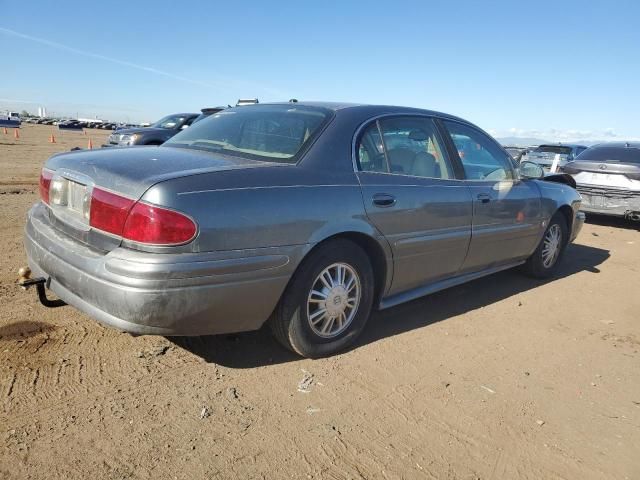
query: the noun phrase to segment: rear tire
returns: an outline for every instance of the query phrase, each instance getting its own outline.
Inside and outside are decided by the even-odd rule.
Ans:
[[[269,322],[275,337],[282,345],[304,357],[315,358],[330,356],[350,346],[363,330],[370,315],[374,296],[374,276],[370,260],[364,251],[356,244],[346,239],[338,239],[327,242],[311,253],[298,268],[291,280]]]
[[[548,278],[554,274],[561,260],[568,242],[568,228],[564,216],[558,211],[551,219],[540,242],[533,254],[529,257],[523,267],[523,270],[526,274],[535,278]]]

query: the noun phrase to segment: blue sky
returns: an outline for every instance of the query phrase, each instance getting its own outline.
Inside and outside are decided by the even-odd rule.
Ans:
[[[305,1],[285,2],[211,1],[157,2],[61,2],[0,0],[0,109],[15,108],[36,111],[39,105],[60,114],[101,117],[115,120],[152,121],[165,114],[236,102],[239,97],[259,97],[261,102],[293,98],[393,104],[429,108],[463,116],[498,136],[535,136],[553,140],[640,138],[640,27],[640,1],[565,1],[510,2],[448,1],[361,2]]]

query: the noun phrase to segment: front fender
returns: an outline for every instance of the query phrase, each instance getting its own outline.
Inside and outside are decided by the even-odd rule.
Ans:
[[[571,224],[576,217],[581,205],[581,198],[579,193],[571,186],[563,182],[549,181],[545,180],[536,181],[541,194],[541,202],[543,217],[548,222],[555,213],[564,208],[571,208]],[[569,225],[570,229],[573,226]]]

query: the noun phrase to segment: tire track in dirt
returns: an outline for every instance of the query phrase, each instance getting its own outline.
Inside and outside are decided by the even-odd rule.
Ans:
[[[25,325],[23,331],[12,330],[10,325],[3,330],[4,334],[0,339],[0,385],[6,393],[2,407],[4,414],[18,417],[24,412],[36,408],[47,408],[51,401],[70,400],[79,395],[115,386],[155,374],[160,369],[184,364],[184,360],[177,357],[164,366],[156,365],[132,351],[122,356],[122,334],[93,324],[83,325],[87,320],[67,322],[65,326],[44,331],[31,324]],[[158,338],[139,342],[143,349],[155,345],[168,343],[165,339]],[[11,359],[22,359],[17,364]]]

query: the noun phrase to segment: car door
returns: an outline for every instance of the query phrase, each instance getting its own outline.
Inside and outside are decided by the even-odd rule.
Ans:
[[[471,235],[472,202],[469,190],[464,181],[456,179],[438,130],[432,118],[419,116],[388,116],[372,121],[362,129],[356,144],[356,157],[365,210],[370,220],[387,239],[392,249],[394,268],[390,294],[402,292],[456,274],[461,267],[468,249]]]
[[[443,120],[443,124],[448,132],[454,151],[464,168],[465,180],[473,200],[473,217],[471,243],[462,271],[466,273],[505,264],[525,258],[530,255],[537,245],[543,228],[542,224],[540,192],[534,182],[520,180],[508,155],[493,139],[478,129],[462,122]]]

